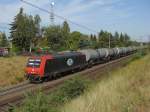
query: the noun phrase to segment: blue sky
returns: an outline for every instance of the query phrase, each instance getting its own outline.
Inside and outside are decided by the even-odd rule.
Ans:
[[[55,4],[54,9],[55,9],[55,13],[62,16],[75,22],[86,26],[98,32],[102,29],[107,30],[113,33],[116,31],[128,33],[132,38],[137,40],[146,41],[148,40],[148,36],[150,36],[150,29],[149,31],[150,23],[150,0],[54,0]],[[13,17],[18,13],[20,7],[24,8],[26,13],[31,14],[33,15],[38,14],[42,17],[42,25],[44,25],[48,26],[50,23],[49,14],[46,13],[38,10],[38,9],[33,8],[23,3],[18,0],[0,0],[0,31],[2,31],[9,32],[8,28],[11,26],[7,25],[12,22]],[[39,6],[45,9],[50,10],[50,3],[52,0],[31,0],[26,0]],[[80,28],[70,23],[71,29],[72,31],[77,30],[81,31],[81,32],[89,34],[91,33],[95,33],[95,32],[84,30],[86,29]],[[57,18],[55,20],[55,24],[60,24],[64,21]]]

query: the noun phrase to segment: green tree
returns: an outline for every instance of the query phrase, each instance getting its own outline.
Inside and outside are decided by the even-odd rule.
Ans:
[[[9,43],[5,33],[1,33],[0,38],[0,47],[9,47]]]
[[[118,32],[115,32],[114,37],[114,47],[119,47],[120,45],[120,40],[119,37],[120,39],[119,35],[120,36]]]
[[[23,50],[25,45],[24,44],[26,43],[24,33],[21,32],[24,31],[24,25],[23,27],[24,23],[24,17],[23,8],[20,8],[20,10],[16,17],[15,16],[14,21],[10,24],[11,26],[11,30],[10,28],[11,32],[10,31],[11,35],[10,37],[12,38],[12,43],[21,50]]]
[[[98,36],[98,41],[99,47],[103,47],[104,45],[104,41],[103,40],[104,36],[104,32],[105,31],[101,30]]]
[[[99,34],[99,47],[107,47],[105,48],[109,47],[109,37],[111,42],[113,37],[112,34],[106,31],[101,30],[101,32]]]
[[[120,47],[124,47],[124,41],[125,39],[123,33],[121,33],[120,36]]]
[[[39,15],[35,15],[34,17],[30,16],[28,17],[30,17],[29,21],[30,19],[30,24],[28,25],[33,25],[31,27],[32,29],[30,33],[31,33],[30,38],[31,36],[30,45],[30,51],[31,53],[31,49],[38,46],[40,44],[38,44],[41,39],[42,35],[41,29],[40,26],[41,19]]]
[[[57,25],[59,26],[50,26],[46,28],[45,29],[45,37],[46,37],[48,42],[48,46],[53,50],[59,51],[60,50],[64,50],[65,48],[65,41],[62,34],[62,30],[61,26]]]
[[[114,36],[111,33],[108,32],[107,36],[108,35],[108,44],[110,44],[110,48],[112,48],[116,46],[115,39]],[[109,45],[108,46],[109,46]]]
[[[72,41],[70,37],[70,28],[68,23],[66,22],[68,21],[64,21],[62,28],[62,34],[65,41],[65,47],[69,49],[71,49],[72,46],[70,42]]]
[[[97,48],[98,46],[97,39],[96,35],[92,35],[91,33],[90,38],[91,44],[91,48]]]
[[[83,40],[87,40],[88,36],[87,35],[83,35],[83,34],[77,31],[75,31],[70,34],[70,39],[71,49],[74,50],[81,48],[79,47],[82,46],[81,44]]]
[[[35,29],[36,33],[36,37],[40,37],[41,35],[41,30],[40,26],[41,20],[40,16],[37,14],[36,16],[35,14],[34,21],[35,27],[36,31]]]
[[[39,29],[40,17],[37,15],[34,17],[30,15],[29,16],[23,12],[23,8],[20,8],[20,9],[19,13],[15,16],[14,21],[10,24],[11,26],[11,30],[10,28],[11,32],[9,33],[11,33],[10,37],[11,37],[13,45],[19,49],[21,51],[26,50],[24,51],[30,50],[31,52],[31,48],[35,46],[36,45],[35,42],[37,35],[36,35],[39,31]]]
[[[131,45],[130,36],[129,35],[125,33],[124,36],[124,40],[125,38],[124,42],[124,46],[130,46]]]

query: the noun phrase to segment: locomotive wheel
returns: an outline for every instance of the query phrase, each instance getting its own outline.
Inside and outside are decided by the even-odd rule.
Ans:
[[[62,75],[63,74],[59,73],[57,74],[56,75],[57,79],[58,78],[62,77]]]
[[[43,78],[39,78],[39,80],[37,80],[37,83],[43,83],[44,81],[44,79]]]
[[[37,80],[29,79],[31,83],[43,83],[44,81],[45,80],[41,78]]]
[[[49,76],[43,79],[45,80],[43,81],[47,82],[51,80],[50,76]]]
[[[56,73],[52,75],[52,79],[56,80],[57,78],[57,74]]]

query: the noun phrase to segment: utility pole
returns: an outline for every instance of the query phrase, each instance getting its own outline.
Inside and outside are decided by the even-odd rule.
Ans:
[[[50,16],[51,25],[54,25],[54,18],[55,20],[54,15],[54,7],[55,3],[53,2],[52,1],[50,7],[51,5],[51,10],[50,13],[51,11]]]

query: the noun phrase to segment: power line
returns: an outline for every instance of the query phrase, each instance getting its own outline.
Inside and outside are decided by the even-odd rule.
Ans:
[[[57,17],[61,19],[66,20],[71,23],[79,27],[87,30],[90,31],[97,33],[99,33],[97,31],[92,29],[88,27],[77,23],[72,21],[73,20],[70,20],[62,16],[58,15],[55,13],[51,12],[36,5],[31,3],[24,0],[19,0],[22,2],[33,7],[38,9],[42,11],[50,14],[53,13],[55,17]]]

